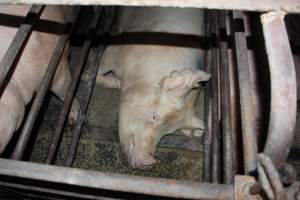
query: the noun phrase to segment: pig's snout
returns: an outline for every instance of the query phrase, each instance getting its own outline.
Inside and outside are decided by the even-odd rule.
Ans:
[[[156,162],[156,161],[152,155],[150,154],[152,153],[147,153],[142,151],[142,148],[140,148],[134,144],[134,137],[131,137],[129,140],[129,149],[125,150],[127,155],[128,160],[130,164],[133,168],[142,169],[148,169],[152,167]]]
[[[148,169],[152,167],[156,162],[156,160],[151,156],[140,156],[140,157],[138,156],[130,155],[131,159],[130,157],[130,163],[133,168],[144,169]]]

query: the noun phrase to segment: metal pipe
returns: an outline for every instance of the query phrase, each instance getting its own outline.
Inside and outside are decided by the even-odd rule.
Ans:
[[[77,199],[78,198],[88,199],[107,200],[119,200],[121,199],[111,198],[101,197],[99,196],[87,194],[81,194],[79,193],[62,190],[46,188],[44,188],[40,186],[24,185],[23,184],[4,182],[0,181],[0,186],[2,186],[15,189],[18,190],[24,190],[27,192],[25,193],[21,192],[18,197],[20,198],[20,195],[24,197],[29,196],[30,196],[29,191],[34,191],[31,193],[37,193],[35,192],[42,193],[51,194],[60,197],[72,197]],[[52,199],[55,197],[48,197],[48,199]],[[15,193],[18,191],[12,191]],[[37,196],[40,198],[42,197]]]
[[[263,30],[266,46],[270,69],[271,85],[271,104],[270,119],[267,140],[264,149],[264,153],[270,157],[277,169],[281,168],[286,163],[287,157],[293,141],[296,118],[296,99],[297,95],[296,90],[297,83],[296,80],[295,69],[290,47],[287,33],[285,27],[284,19],[285,13],[281,12],[272,12],[261,15],[261,22],[263,26]]]
[[[244,171],[247,176],[257,168],[257,143],[254,116],[255,116],[253,86],[251,80],[250,66],[248,58],[246,38],[243,17],[240,11],[233,11],[233,32],[235,60],[237,68],[238,74],[238,80],[240,101],[241,115],[241,119],[243,139],[243,147],[244,167]]]
[[[223,141],[223,173],[224,183],[229,184],[233,184],[234,179],[233,170],[233,148],[232,135],[231,112],[230,77],[229,69],[228,52],[228,47],[226,25],[226,11],[219,11],[218,19],[219,25],[218,43],[220,55],[219,60],[220,58],[220,69],[221,103],[221,118]]]
[[[76,123],[75,128],[72,134],[72,137],[68,154],[64,164],[66,166],[72,166],[78,144],[80,137],[83,124],[86,118],[86,115],[89,104],[91,98],[97,75],[103,52],[104,52],[105,46],[101,45],[96,47],[91,48],[90,53],[91,56],[88,56],[88,62],[91,67],[90,68],[85,89],[83,89],[84,93],[84,94],[81,95],[85,97],[81,103],[81,109],[78,116]],[[97,35],[100,35],[111,30],[112,20],[110,20],[104,19],[104,15],[102,15],[98,29]],[[97,55],[97,56],[96,60],[93,55]]]
[[[218,52],[216,48],[216,32],[217,20],[216,11],[211,11],[212,13],[212,36],[211,34],[213,45],[212,51],[211,82],[211,92],[212,90],[211,99],[211,126],[212,148],[212,158],[211,181],[214,183],[219,183],[220,181],[220,173],[221,175],[220,168],[220,138],[219,115],[219,79],[218,77],[219,71]]]
[[[210,182],[211,180],[211,159],[212,155],[211,151],[212,147],[211,126],[209,118],[210,113],[211,109],[211,90],[210,92],[211,86],[211,82],[209,81],[205,84],[204,95],[204,120],[205,128],[204,132],[203,153],[203,178],[203,182]],[[206,12],[206,36],[209,36],[211,33],[211,25],[212,27],[211,18],[211,12]],[[212,53],[211,49],[209,49],[206,54],[206,66],[207,66],[206,70],[207,72],[211,72],[212,58]],[[211,43],[210,46],[211,48]]]
[[[31,8],[24,19],[8,49],[2,59],[0,63],[0,86],[3,87],[3,83],[9,72],[12,70],[18,59],[18,57],[22,51],[27,40],[31,34],[33,25],[35,24],[37,20],[40,16],[44,8],[44,6],[39,6],[35,5],[31,7]]]
[[[78,85],[78,81],[84,65],[88,54],[91,47],[91,44],[96,32],[97,27],[102,11],[102,7],[98,7],[95,16],[92,22],[91,23],[89,33],[87,38],[83,45],[80,57],[75,69],[66,97],[64,102],[64,106],[62,111],[60,114],[57,126],[56,127],[54,135],[52,139],[51,144],[49,148],[48,155],[46,161],[47,164],[51,164],[54,160],[58,145],[60,139],[63,131],[66,118],[70,109],[71,104],[76,90],[76,86]]]
[[[94,0],[38,0],[1,0],[0,3],[29,4],[65,4],[70,5],[74,4],[81,5],[109,5],[132,6],[151,6],[174,7],[192,7],[199,8],[216,9],[237,10],[260,11],[283,11],[287,12],[300,13],[300,0],[275,0],[277,1],[269,0],[252,0],[250,1],[240,0],[188,0],[184,1],[180,0],[165,1],[157,0]]]
[[[61,35],[55,49],[42,81],[38,92],[34,100],[21,133],[15,148],[11,156],[12,159],[18,160],[22,159],[23,154],[31,134],[32,129],[37,118],[45,96],[48,89],[53,79],[61,58],[63,54],[65,47],[68,41],[69,37],[75,26],[76,19],[73,23],[70,22],[65,24],[65,29],[64,34]],[[76,15],[78,15],[78,9]]]
[[[201,183],[168,179],[133,176],[109,173],[103,173],[90,170],[89,171],[80,169],[61,167],[49,165],[45,165],[20,161],[15,161],[4,159],[0,159],[0,175],[10,176],[18,178],[27,178],[32,180],[45,181],[56,183],[92,188],[134,193],[178,198],[197,199],[229,200],[233,199],[233,186],[231,185]]]

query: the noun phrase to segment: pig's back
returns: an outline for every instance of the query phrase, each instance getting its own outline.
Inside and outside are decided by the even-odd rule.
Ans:
[[[183,8],[173,8],[151,7],[127,7],[122,9],[118,18],[118,29],[119,33],[130,32],[153,32],[172,33],[183,34],[200,35],[204,36],[205,32],[203,20],[204,11],[199,9],[189,8],[181,9]]]
[[[122,84],[124,88],[139,82],[146,82],[150,84],[158,85],[162,78],[168,75],[175,70],[180,70],[186,68],[203,69],[204,51],[193,47],[174,46],[160,45],[138,44],[133,44],[129,45],[114,45],[107,47],[110,49],[106,52],[113,52],[113,55],[104,54],[103,63],[113,64],[112,68],[120,68],[123,70],[116,70],[117,76],[122,77]],[[132,7],[125,7],[127,8],[122,8],[117,23],[117,28],[115,32],[118,34],[134,32],[149,32],[162,33],[183,34],[197,36],[205,36],[204,21],[204,11],[197,9],[163,8],[153,7],[154,8]]]
[[[58,40],[58,36],[52,34],[44,33],[33,31],[23,51],[17,64],[11,80],[20,89],[26,103],[31,99],[34,92],[37,88],[44,74],[53,52],[56,44]],[[18,30],[19,29],[9,26],[1,25],[1,19],[0,21],[0,38],[1,42],[0,55],[0,59],[2,59],[9,46]],[[6,14],[18,17],[24,17],[30,9],[30,6],[24,5],[0,5],[0,13]],[[43,13],[41,17],[43,19],[60,22],[64,22],[63,14],[61,6],[47,6]]]

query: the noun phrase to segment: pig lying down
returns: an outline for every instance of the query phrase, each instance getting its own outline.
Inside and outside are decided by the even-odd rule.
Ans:
[[[151,166],[156,162],[153,156],[158,142],[164,135],[172,133],[176,130],[180,130],[188,136],[194,133],[202,133],[203,126],[203,122],[194,115],[194,106],[198,91],[199,82],[209,80],[210,74],[203,71],[204,51],[196,48],[175,46],[170,46],[159,44],[125,44],[123,45],[111,45],[106,48],[101,62],[97,79],[97,83],[110,88],[119,88],[121,91],[118,122],[120,140],[122,148],[126,155],[131,165],[136,168],[145,168]],[[134,32],[149,32],[186,34],[200,36],[205,36],[204,19],[204,11],[195,9],[130,7],[125,7],[120,10],[117,20],[117,24],[113,34],[118,34]]]
[[[34,94],[38,89],[44,75],[52,54],[55,48],[59,36],[51,34],[33,31],[22,53],[11,78],[2,94],[0,101],[0,153],[2,153],[13,134],[19,127],[24,117],[25,107],[31,100]],[[65,98],[65,95],[71,80],[68,64],[66,51],[61,60],[50,89],[62,100]],[[0,25],[0,38],[1,42],[0,55],[1,60],[13,39],[18,29],[11,27]],[[47,6],[40,18],[64,23],[63,11],[61,6]],[[25,16],[29,10],[30,6],[0,5],[0,13],[18,16]],[[77,110],[79,105],[76,100],[74,106],[72,109],[71,116],[76,116]]]

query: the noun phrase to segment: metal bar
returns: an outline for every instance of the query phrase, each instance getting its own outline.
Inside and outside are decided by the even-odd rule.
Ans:
[[[33,25],[35,24],[37,20],[40,16],[44,8],[44,6],[39,6],[35,5],[31,7],[31,8],[24,19],[24,20],[19,28],[19,29],[9,47],[2,59],[0,63],[0,84],[1,88],[6,77],[15,64],[19,55],[20,55],[27,40],[31,34]]]
[[[62,197],[72,197],[77,199],[80,198],[88,199],[109,200],[118,200],[114,198],[109,198],[97,196],[96,195],[84,194],[62,190],[46,188],[36,186],[19,184],[15,183],[3,182],[0,181],[0,186],[2,186],[16,189],[20,190],[24,190],[27,191],[27,192],[20,192],[20,195],[25,196],[25,197],[31,195],[27,193],[29,191],[33,191],[34,192],[36,191],[42,193],[51,194]],[[53,199],[53,197],[48,197],[48,199]]]
[[[62,56],[70,35],[75,27],[75,21],[72,23],[65,23],[65,29],[64,34],[61,35],[55,49],[44,76],[39,89],[31,107],[30,111],[27,118],[15,148],[11,156],[12,159],[18,160],[22,159],[23,154],[31,134],[32,129],[37,118],[45,96],[48,89],[54,77],[56,71],[59,65],[60,60]],[[76,15],[78,15],[78,9]]]
[[[4,198],[3,194],[6,195],[5,197],[11,199],[31,199],[48,200],[61,200],[63,199],[59,199],[52,197],[47,197],[39,195],[34,194],[30,194],[21,192],[15,190],[15,188],[11,189],[11,187],[9,187],[9,185],[14,185],[9,183],[1,182],[0,185],[0,199]],[[3,183],[4,185],[2,185]],[[21,186],[23,186],[22,184]]]
[[[212,156],[211,151],[212,145],[211,147],[212,142],[211,131],[211,125],[209,125],[210,122],[209,117],[211,109],[211,90],[210,92],[211,85],[210,81],[205,84],[204,95],[204,120],[205,128],[204,132],[203,153],[203,182],[210,182],[211,180],[211,158]],[[211,25],[212,27],[211,18],[211,12],[207,11],[206,12],[206,27],[207,33],[206,31],[206,36],[209,36],[211,33]],[[211,49],[209,49],[206,54],[206,64],[207,68],[206,70],[207,72],[211,72],[212,57],[212,53]]]
[[[157,0],[98,0],[84,0],[86,1],[78,0],[0,0],[0,3],[28,4],[66,4],[70,5],[74,4],[81,5],[111,5],[134,6],[151,6],[174,7],[192,7],[199,8],[216,9],[237,10],[260,11],[282,11],[294,13],[300,13],[300,0],[275,0],[277,1],[269,0],[254,0],[250,1],[240,0],[188,0],[184,1],[180,0],[165,1]]]
[[[235,59],[237,66],[239,84],[239,90],[241,113],[241,119],[243,139],[243,147],[244,167],[244,171],[248,176],[252,172],[256,170],[257,166],[257,143],[254,117],[255,115],[253,87],[251,80],[250,66],[248,58],[246,38],[243,17],[241,12],[237,11],[233,11],[233,31]]]
[[[231,110],[230,79],[228,55],[228,44],[227,40],[226,21],[226,11],[219,11],[218,20],[219,24],[219,28],[218,43],[220,55],[219,60],[220,58],[220,68],[221,102],[221,117],[223,141],[223,176],[225,184],[233,184],[234,179],[233,170],[233,150],[232,133],[231,114]]]
[[[29,163],[21,161],[15,161],[4,159],[0,159],[0,175],[10,176],[18,178],[28,178],[34,180],[47,181],[54,183],[58,183],[84,187],[134,193],[170,197],[193,199],[203,199],[226,200],[233,199],[233,186],[231,185],[201,183],[185,181],[180,181],[169,179],[156,178],[133,176],[109,173],[103,173],[90,170],[89,171],[85,170],[47,165],[33,163]]]
[[[91,98],[97,75],[100,63],[105,46],[101,45],[96,47],[91,48],[90,53],[91,54],[96,54],[97,58],[95,59],[93,55],[88,57],[88,59],[94,59],[89,62],[91,67],[90,68],[88,76],[87,86],[85,86],[85,88],[83,96],[85,96],[82,103],[81,104],[81,109],[80,111],[77,119],[75,128],[72,134],[72,137],[67,157],[64,164],[66,166],[72,166],[78,144],[80,137],[83,124],[86,118],[86,115],[89,104]],[[102,15],[100,23],[98,27],[99,31],[98,31],[97,35],[100,35],[110,30],[112,24],[112,20],[110,20],[104,19],[104,15]]]
[[[286,161],[293,140],[296,118],[296,100],[297,96],[296,89],[297,84],[296,80],[295,69],[290,47],[287,33],[285,27],[284,19],[285,13],[281,12],[272,12],[261,15],[261,19],[266,46],[270,69],[271,83],[271,107],[269,127],[267,139],[264,150],[264,153],[270,157],[277,168],[278,169],[283,166]]]
[[[79,78],[86,60],[88,54],[91,47],[91,43],[95,35],[97,27],[102,11],[102,7],[99,7],[96,12],[95,16],[90,26],[88,37],[84,43],[82,48],[80,57],[75,69],[70,86],[69,87],[64,103],[64,106],[62,111],[59,117],[59,120],[55,130],[54,136],[53,136],[46,161],[47,164],[51,164],[54,160],[59,141],[61,137],[64,128],[64,124],[69,111],[75,93]]]
[[[211,82],[211,118],[211,126],[212,148],[212,152],[211,181],[214,183],[219,183],[220,181],[220,173],[221,175],[220,168],[220,138],[219,115],[219,81],[218,77],[219,71],[218,52],[216,48],[216,32],[217,20],[216,11],[212,11],[212,36],[211,34],[213,45],[211,52],[212,51]]]

